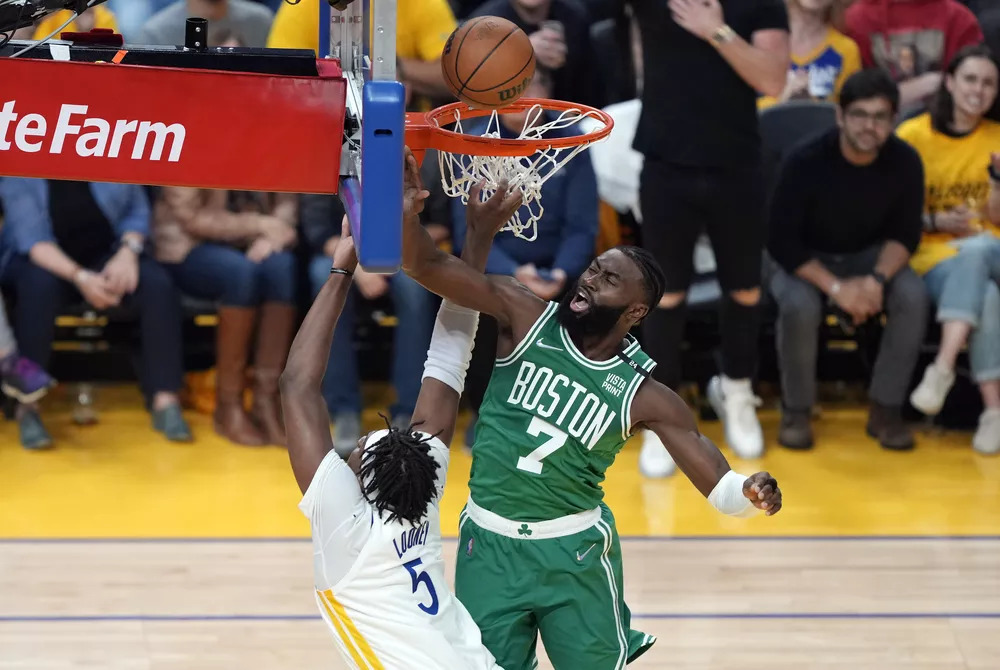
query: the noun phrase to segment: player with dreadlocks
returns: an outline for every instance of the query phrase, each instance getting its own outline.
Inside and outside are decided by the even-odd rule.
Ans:
[[[349,667],[363,669],[502,670],[482,643],[480,632],[467,610],[454,596],[445,580],[438,507],[444,487],[452,436],[478,322],[479,313],[442,301],[425,364],[422,384],[410,427],[402,431],[391,426],[364,436],[345,463],[333,449],[327,412],[320,390],[333,335],[357,262],[346,219],[334,255],[330,278],[317,297],[294,340],[280,384],[291,465],[303,497],[299,507],[311,522],[314,553],[314,577],[317,603]],[[499,196],[469,205],[469,239],[462,259],[481,272],[484,268],[494,234],[521,203],[519,191],[505,197],[503,188]],[[409,197],[406,211],[419,211],[423,200]]]

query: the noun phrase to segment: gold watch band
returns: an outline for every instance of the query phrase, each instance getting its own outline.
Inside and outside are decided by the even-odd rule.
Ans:
[[[736,36],[735,32],[728,24],[723,24],[711,35],[711,41],[714,45],[719,46],[731,42]]]

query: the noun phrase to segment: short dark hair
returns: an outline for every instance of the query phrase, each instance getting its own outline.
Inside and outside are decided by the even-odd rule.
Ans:
[[[651,311],[658,305],[663,295],[665,284],[665,276],[659,264],[650,252],[640,247],[632,246],[620,246],[616,248],[637,265],[643,277],[643,284],[646,295],[647,305]]]
[[[954,99],[947,87],[944,77],[929,108],[932,127],[939,132],[947,132],[954,121]],[[981,58],[989,60],[996,65],[996,61],[990,48],[984,44],[977,44],[962,48],[956,53],[948,64],[944,73],[946,77],[954,74],[964,61],[970,58]]]
[[[387,521],[401,520],[415,525],[426,515],[428,507],[435,494],[438,464],[430,453],[430,447],[427,443],[434,436],[419,436],[414,431],[414,424],[403,430],[391,426],[388,419],[383,415],[389,432],[375,443],[365,448],[359,473],[362,491],[365,498],[374,505],[379,513],[388,512]]]
[[[888,100],[894,114],[899,110],[899,90],[897,85],[888,74],[878,68],[873,67],[861,70],[848,77],[840,90],[839,104],[841,109],[845,110],[852,104],[860,100],[882,97]]]

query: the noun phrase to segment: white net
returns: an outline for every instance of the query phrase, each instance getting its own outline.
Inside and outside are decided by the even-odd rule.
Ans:
[[[495,194],[501,181],[507,179],[509,190],[521,190],[524,204],[500,231],[510,231],[516,236],[527,241],[534,241],[537,236],[537,223],[544,211],[541,199],[543,184],[569,161],[592,143],[584,140],[580,144],[568,147],[545,147],[528,156],[476,156],[439,151],[438,155],[444,191],[448,196],[460,198],[467,206],[472,187],[481,182],[485,182],[481,195],[483,202]],[[524,125],[517,140],[543,140],[554,135],[562,137],[573,134],[564,131],[585,121],[587,125],[604,125],[593,112],[580,109],[566,109],[550,120],[546,120],[546,110],[539,104],[528,109]],[[500,113],[494,110],[488,118],[483,137],[500,138]],[[454,114],[454,133],[470,134],[463,129],[461,115],[457,110]],[[439,123],[450,121],[442,118]]]

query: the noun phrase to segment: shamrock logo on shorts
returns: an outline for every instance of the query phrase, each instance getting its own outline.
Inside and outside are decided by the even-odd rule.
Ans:
[[[528,536],[532,535],[532,530],[530,530],[527,523],[523,523],[517,531],[519,535]]]

